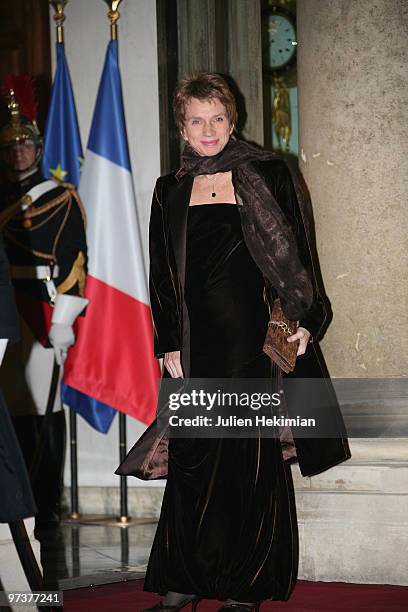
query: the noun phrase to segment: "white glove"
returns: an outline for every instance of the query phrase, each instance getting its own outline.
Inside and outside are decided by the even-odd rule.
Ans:
[[[2,362],[6,349],[8,343],[8,339],[0,339],[0,365],[1,367]]]
[[[75,296],[63,294],[58,294],[55,301],[51,323],[52,323],[49,335],[49,339],[54,349],[56,361],[61,367],[66,359],[68,348],[74,344],[75,340],[75,336],[72,327],[77,317],[88,304],[89,300]]]
[[[75,336],[71,325],[65,325],[58,323],[53,323],[49,333],[49,340],[53,347],[57,364],[62,366],[66,358],[67,354],[68,348],[74,344],[75,340]]]

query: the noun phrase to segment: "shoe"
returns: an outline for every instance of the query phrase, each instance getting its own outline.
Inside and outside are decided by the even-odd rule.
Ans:
[[[259,602],[252,604],[236,603],[225,604],[216,612],[259,612],[261,603]]]
[[[179,605],[166,605],[161,602],[152,607],[143,610],[143,612],[158,612],[162,611],[173,612],[180,612],[184,608],[191,602],[191,608],[192,612],[196,611],[198,604],[201,598],[195,595],[193,598],[190,597],[181,602]]]

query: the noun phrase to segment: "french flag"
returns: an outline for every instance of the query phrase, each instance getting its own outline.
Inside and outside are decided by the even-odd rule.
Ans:
[[[158,362],[153,355],[153,338],[152,323],[135,200],[127,138],[118,57],[118,41],[112,40],[108,45],[104,67],[99,87],[79,191],[87,214],[88,266],[86,296],[89,300],[85,318],[79,316],[77,342],[69,352],[64,371],[63,401],[83,416],[92,426],[104,433],[108,430],[117,409],[147,424],[154,420],[160,371]]]

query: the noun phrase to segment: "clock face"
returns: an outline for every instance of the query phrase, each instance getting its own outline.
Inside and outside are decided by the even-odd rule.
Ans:
[[[263,47],[263,64],[274,70],[278,70],[288,64],[293,57],[296,51],[296,34],[294,24],[284,15],[268,12],[264,17],[263,27],[265,35]]]

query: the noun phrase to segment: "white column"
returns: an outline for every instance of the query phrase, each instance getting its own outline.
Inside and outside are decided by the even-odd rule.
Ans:
[[[325,287],[332,306],[333,320],[321,345],[331,374],[338,377],[363,378],[406,377],[408,373],[408,288],[406,280],[408,267],[407,210],[408,188],[408,89],[407,68],[408,5],[398,0],[297,0],[298,56],[299,163],[311,193],[315,217],[317,244]],[[301,576],[308,579],[375,583],[408,584],[407,537],[408,439],[351,440],[352,459],[316,477],[301,480],[295,468],[301,543]],[[401,410],[408,405],[408,397],[393,398],[390,384],[389,403],[384,402],[384,419],[398,402]]]
[[[331,301],[334,317],[322,345],[331,374],[335,376],[362,377],[407,376],[408,370],[408,320],[408,84],[407,73],[408,51],[408,4],[397,0],[298,0],[298,89],[300,165],[311,193],[315,215],[317,242],[326,290]]]

